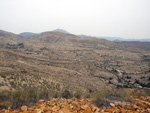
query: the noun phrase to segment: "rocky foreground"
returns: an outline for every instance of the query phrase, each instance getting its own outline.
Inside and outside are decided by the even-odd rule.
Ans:
[[[6,109],[1,110],[0,113],[150,113],[150,97],[146,96],[147,97],[135,97],[135,103],[133,104],[129,102],[118,102],[110,103],[110,107],[107,107],[99,108],[95,105],[93,104],[91,99],[78,99],[74,98],[70,99],[53,99],[49,101],[39,100],[35,105],[30,108],[29,108],[26,106],[22,106],[21,109],[17,109],[13,111],[12,109],[4,110]]]

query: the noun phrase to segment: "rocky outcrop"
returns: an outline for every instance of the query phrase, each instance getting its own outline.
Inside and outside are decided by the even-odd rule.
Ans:
[[[1,110],[0,113],[150,113],[150,97],[135,97],[136,102],[133,104],[129,102],[118,102],[110,103],[110,107],[105,107],[99,108],[93,104],[91,99],[78,99],[74,98],[70,99],[62,99],[64,98],[58,99],[53,99],[50,101],[45,101],[41,100],[35,104],[35,105],[30,108],[27,108],[27,106],[22,106],[21,109],[17,109],[13,111],[9,108],[8,110]]]

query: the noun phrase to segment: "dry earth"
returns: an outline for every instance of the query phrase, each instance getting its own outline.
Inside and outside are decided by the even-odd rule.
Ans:
[[[74,35],[57,32],[44,32],[37,36],[37,35],[30,37],[22,37],[18,35],[4,31],[0,31],[0,89],[3,90],[4,89],[13,90],[21,88],[24,89],[28,87],[36,88],[41,87],[50,88],[58,91],[66,88],[73,92],[77,90],[81,90],[84,92],[93,92],[103,88],[106,86],[111,87],[116,87],[127,88],[125,87],[134,88],[141,88],[146,89],[150,87],[150,52],[143,49],[129,47],[114,42],[108,41],[104,39],[97,39],[92,37],[86,38],[80,38]]]

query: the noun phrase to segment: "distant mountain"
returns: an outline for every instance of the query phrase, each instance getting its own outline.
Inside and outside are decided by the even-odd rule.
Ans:
[[[83,38],[92,37],[87,35],[82,34],[80,35],[75,35],[81,38]]]
[[[150,42],[150,39],[126,39],[123,41],[135,41],[146,42]]]
[[[59,32],[67,34],[72,34],[67,31],[62,29],[60,29],[59,28],[52,31],[53,32]]]
[[[150,39],[126,39],[118,37],[102,36],[90,36],[82,34],[80,35],[75,35],[81,38],[94,37],[100,39],[105,39],[111,41],[117,42],[128,41],[135,41],[146,42],[150,42]]]
[[[36,33],[28,32],[25,32],[18,34],[23,37],[30,37],[34,35],[40,35],[42,33]]]
[[[119,40],[120,41],[124,40],[124,39],[119,37],[115,37],[103,36],[98,36],[95,38],[101,39],[105,39],[111,41]]]
[[[118,37],[103,36],[95,36],[83,35],[85,34],[78,35],[74,34],[76,36],[81,38],[94,37],[100,39],[105,39],[111,41],[117,42],[126,41],[137,41],[146,42],[150,42],[150,39],[126,39]],[[38,33],[26,32],[22,32],[24,33],[20,33],[19,36],[24,37],[31,37],[35,35],[39,35],[42,33]],[[50,31],[47,32],[59,32],[67,34],[71,34],[73,33],[70,33],[67,31],[63,29],[62,29],[59,28],[54,30]],[[5,35],[1,33],[0,33],[0,35]]]
[[[22,37],[31,37],[35,35],[40,35],[42,33],[36,33],[28,32],[25,32],[18,34]],[[67,34],[72,34],[66,31],[67,30],[60,29],[56,29],[52,31],[47,31],[50,32],[59,32]]]
[[[119,42],[126,41],[135,41],[146,42],[150,42],[150,39],[126,39],[118,37],[111,37],[107,36],[109,37],[105,36],[99,36],[95,38],[101,39],[105,39],[111,41]]]
[[[105,39],[111,41],[125,41],[125,39],[119,37],[115,37],[103,36],[90,36],[82,34],[80,35],[75,35],[81,38],[94,37],[100,39]]]

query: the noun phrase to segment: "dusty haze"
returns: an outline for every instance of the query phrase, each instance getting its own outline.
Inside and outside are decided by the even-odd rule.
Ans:
[[[150,28],[150,6],[149,8],[150,0],[81,0],[26,0],[0,0],[0,15],[1,13],[0,22],[0,29],[12,32],[17,33],[28,31],[33,32],[40,32],[54,29],[59,28],[65,29],[74,34],[83,34],[95,36],[107,36],[127,38],[137,39],[142,38],[150,38],[150,32],[148,31]]]

